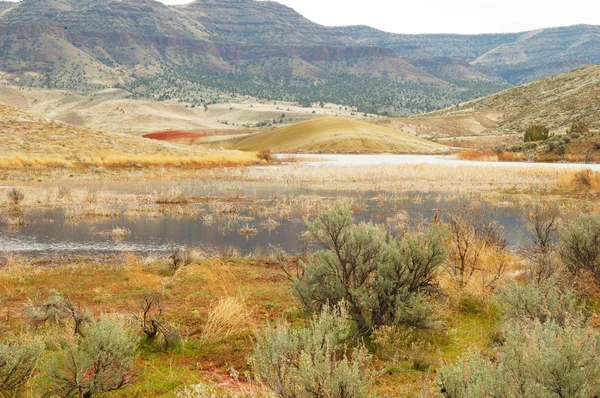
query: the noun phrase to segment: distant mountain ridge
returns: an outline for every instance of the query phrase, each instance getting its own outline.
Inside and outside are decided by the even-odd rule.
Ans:
[[[196,104],[218,100],[202,96],[203,92],[218,90],[223,92],[277,100],[291,100],[306,104],[323,101],[355,106],[362,112],[396,115],[405,115],[437,109],[498,91],[516,84],[600,61],[600,27],[586,26],[547,29],[519,34],[481,35],[396,35],[365,27],[330,28],[313,23],[288,7],[272,1],[238,0],[197,0],[182,6],[169,6],[154,0],[24,0],[18,3],[0,3],[0,82],[65,89],[84,93],[108,87],[120,87],[132,92],[132,97],[185,101]]]

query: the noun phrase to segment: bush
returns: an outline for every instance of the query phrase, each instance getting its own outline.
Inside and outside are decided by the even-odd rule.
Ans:
[[[343,301],[347,302],[351,316],[357,323],[360,331],[364,332],[375,326],[403,324],[422,326],[427,323],[429,311],[424,295],[433,287],[437,270],[446,257],[445,234],[441,228],[434,226],[425,233],[406,234],[402,240],[389,239],[384,227],[365,223],[355,224],[351,210],[338,206],[313,222],[307,222],[307,236],[324,249],[309,257],[309,261],[300,263],[301,273],[293,278],[295,292],[308,310],[312,312],[330,304],[335,305]]]
[[[440,352],[436,345],[421,336],[416,328],[406,327],[383,326],[373,332],[373,338],[377,356],[383,360],[392,362],[394,366],[402,367],[404,361],[408,361],[415,370],[426,371],[432,366],[437,363],[440,357]]]
[[[23,192],[15,188],[13,188],[7,192],[7,197],[9,201],[9,202],[15,206],[17,206],[23,201],[25,196]]]
[[[50,380],[50,388],[53,393],[68,396],[91,397],[98,393],[120,390],[132,382],[134,377],[133,363],[137,347],[137,340],[131,336],[119,323],[113,320],[105,319],[87,325],[84,330],[84,337],[75,336],[72,342],[67,342],[55,359],[48,364],[48,373]]]
[[[54,325],[62,325],[66,324],[67,320],[71,321],[74,334],[82,335],[82,329],[85,323],[89,322],[91,319],[89,312],[72,303],[68,296],[63,295],[56,291],[52,291],[52,293],[44,303],[35,305],[33,304],[29,306],[28,311],[29,320],[33,327],[37,328],[47,323]]]
[[[270,149],[264,149],[260,151],[257,154],[258,159],[263,160],[269,163],[273,161],[274,160],[274,156],[272,154]]]
[[[572,124],[568,130],[567,129],[567,134],[572,135],[588,135],[590,131],[589,129],[589,125],[582,120],[577,120],[572,123]]]
[[[575,185],[579,188],[588,189],[592,187],[593,183],[593,179],[594,175],[592,171],[588,169],[585,169],[578,172],[574,175],[574,179],[573,181]]]
[[[549,130],[546,126],[542,125],[538,125],[534,124],[527,127],[524,137],[524,142],[531,142],[542,141],[546,140],[550,137]]]
[[[498,305],[505,320],[513,322],[526,320],[529,321],[536,321],[543,323],[551,321],[561,326],[574,322],[579,323],[584,320],[582,308],[573,292],[569,290],[562,291],[557,285],[553,279],[546,282],[538,284],[529,284],[513,283],[509,285],[498,295],[497,300]]]
[[[275,327],[268,327],[263,335],[259,337],[251,358],[251,362],[258,379],[273,390],[277,397],[307,398],[318,397],[341,398],[356,398],[368,396],[366,381],[368,376],[367,365],[369,358],[363,346],[358,344],[350,353],[346,346],[351,343],[352,332],[348,322],[346,310],[342,307],[333,309],[325,307],[318,318],[313,320],[308,328],[291,331],[287,325],[280,323]]]
[[[556,245],[558,241],[558,232],[561,221],[561,214],[559,205],[552,201],[539,201],[526,206],[524,211],[524,215],[531,243],[525,249],[524,254],[534,265],[528,269],[528,276],[538,283],[547,279],[555,273],[558,268],[556,250]]]
[[[206,384],[198,384],[192,386],[186,387],[176,393],[176,398],[257,398],[262,397],[267,398],[267,395],[255,393],[240,393],[221,390],[212,385]]]
[[[19,392],[31,377],[37,365],[44,348],[43,344],[39,341],[34,341],[30,343],[20,343],[14,342],[4,343],[0,343],[0,396],[13,396]]]
[[[577,217],[562,233],[560,237],[560,251],[561,257],[567,268],[572,274],[577,275],[584,271],[590,273],[598,283],[600,280],[600,216],[583,214]]]
[[[600,362],[596,359],[600,353],[599,338],[597,333],[589,329],[571,325],[563,328],[552,322],[541,323],[534,322],[521,324],[507,332],[505,344],[499,349],[494,358],[488,359],[477,355],[467,359],[459,359],[456,364],[444,367],[440,370],[438,380],[443,396],[449,398],[492,397],[591,397],[597,394],[600,381]]]

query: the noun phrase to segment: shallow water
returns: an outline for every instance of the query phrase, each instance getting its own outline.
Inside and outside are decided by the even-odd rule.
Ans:
[[[303,164],[310,166],[364,166],[387,165],[413,165],[424,164],[454,166],[471,166],[476,167],[485,165],[499,168],[522,167],[530,167],[558,169],[580,169],[584,168],[596,171],[600,171],[600,164],[555,163],[510,162],[491,162],[459,160],[455,156],[445,155],[333,155],[293,155],[293,157],[306,160]],[[279,155],[282,160],[285,160],[286,155]]]
[[[289,253],[300,253],[303,249],[299,236],[305,229],[304,222],[298,217],[273,219],[280,224],[270,231],[265,224],[267,217],[253,214],[248,203],[242,206],[238,215],[232,217],[212,214],[208,204],[193,204],[200,209],[200,216],[190,219],[170,217],[128,219],[121,210],[119,217],[112,219],[90,220],[68,220],[62,209],[47,211],[34,211],[24,215],[27,225],[15,229],[0,225],[0,251],[22,253],[35,256],[65,254],[122,252],[127,251],[144,253],[167,252],[177,247],[192,247],[215,248],[233,247],[245,255],[264,254],[272,247],[279,247]],[[478,216],[490,221],[495,221],[504,228],[509,245],[515,249],[522,243],[525,231],[518,209],[511,207],[500,207],[494,204],[466,199],[429,197],[416,193],[400,197],[384,196],[378,197],[377,193],[370,192],[357,199],[360,209],[356,216],[360,221],[370,221],[385,225],[391,233],[396,233],[397,216],[401,211],[410,218],[408,226],[431,221],[436,215],[444,219],[461,207],[477,205],[472,207]],[[245,196],[249,194],[264,198],[269,197],[273,188],[257,189],[252,192],[243,192],[238,185],[236,192]],[[112,239],[108,233],[115,227],[125,228],[131,232],[126,239]],[[197,192],[209,190],[213,195],[228,195],[222,191],[211,191],[210,185],[200,188],[192,186],[185,189]],[[256,228],[256,234],[245,235],[242,231],[244,227]],[[307,191],[288,192],[289,188],[284,191],[290,195],[298,195]],[[210,215],[214,222],[207,222],[205,215]]]

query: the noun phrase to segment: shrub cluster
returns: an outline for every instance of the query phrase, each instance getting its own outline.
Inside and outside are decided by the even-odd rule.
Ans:
[[[308,328],[291,330],[285,323],[281,322],[275,327],[269,326],[258,339],[253,352],[251,360],[257,378],[271,389],[279,397],[309,398],[316,397],[343,398],[360,398],[368,396],[366,381],[368,377],[367,365],[370,358],[362,344],[352,339],[352,331],[347,315],[347,311],[343,305],[335,308],[324,307],[320,315],[313,320]]]
[[[325,306],[346,302],[351,316],[362,333],[381,325],[398,325],[427,326],[430,314],[426,297],[435,285],[437,270],[446,258],[445,232],[440,226],[433,226],[425,232],[408,233],[401,239],[390,238],[383,226],[366,223],[356,223],[350,210],[340,205],[312,222],[307,222],[307,238],[322,249],[309,257],[308,261],[301,263],[299,274],[292,277],[295,292],[309,312],[318,311]]]

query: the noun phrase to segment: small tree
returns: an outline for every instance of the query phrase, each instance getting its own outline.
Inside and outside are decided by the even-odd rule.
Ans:
[[[13,188],[7,192],[7,197],[9,201],[12,205],[17,206],[24,200],[25,196],[23,192],[15,188]]]
[[[159,336],[162,337],[162,341],[165,349],[168,349],[179,341],[180,337],[176,331],[164,325],[160,319],[163,311],[162,304],[162,296],[159,294],[144,294],[140,300],[140,312],[133,314],[146,338],[151,343],[156,341]]]
[[[448,224],[448,228],[450,237],[448,241],[448,251],[449,255],[446,268],[456,285],[461,289],[465,288],[477,270],[483,270],[483,258],[486,250],[492,248],[498,251],[503,250],[506,246],[506,240],[503,233],[503,228],[494,222],[486,222],[471,216],[466,212],[459,212],[452,216]],[[494,281],[498,279],[504,270],[505,263],[501,261],[495,271]]]
[[[583,271],[589,272],[594,277],[597,282],[600,282],[600,217],[596,215],[590,215],[584,214],[577,217],[562,233],[560,239],[560,253],[563,260],[569,271],[575,275],[579,274]]]
[[[43,342],[37,340],[30,343],[20,343],[14,342],[4,343],[0,343],[0,396],[14,396],[19,392],[32,376],[44,348]]]
[[[525,207],[524,216],[526,220],[526,224],[530,239],[530,244],[524,249],[524,254],[535,265],[529,270],[529,274],[538,283],[549,278],[555,271],[557,267],[556,245],[558,241],[558,231],[561,221],[560,207],[555,201],[542,201],[535,202]]]
[[[314,319],[308,328],[292,330],[281,321],[276,327],[269,326],[258,339],[251,358],[251,363],[257,378],[271,389],[277,397],[298,398],[326,397],[331,398],[360,398],[368,396],[367,384],[368,372],[367,366],[369,358],[364,347],[359,343],[351,341],[352,332],[347,317],[347,312],[343,307],[335,308],[324,307],[319,317]],[[348,349],[349,344],[356,346],[352,351]]]
[[[571,135],[575,134],[582,135],[584,136],[589,134],[590,130],[589,129],[589,125],[582,120],[577,120],[572,123],[572,124],[567,130],[567,134]]]
[[[64,347],[49,365],[48,373],[51,383],[50,389],[54,393],[66,396],[72,396],[76,394],[81,398],[89,398],[99,393],[115,391],[122,389],[133,381],[134,377],[133,363],[137,347],[137,342],[116,320],[104,319],[86,326],[84,336],[75,336],[73,341],[66,343]]]
[[[549,130],[546,126],[542,125],[533,124],[533,125],[528,126],[525,132],[524,138],[524,142],[528,142],[543,141],[547,140],[550,137]]]

